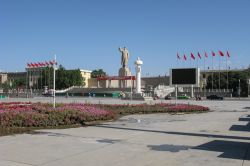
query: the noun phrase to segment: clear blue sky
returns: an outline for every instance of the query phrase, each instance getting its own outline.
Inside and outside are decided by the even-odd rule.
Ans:
[[[1,59],[0,70],[5,71],[24,71],[27,62],[37,62],[52,59],[55,53],[59,63],[69,69],[78,68],[90,70],[100,68],[104,69],[109,75],[116,75],[120,66],[120,54],[118,50],[118,46],[126,46],[130,53],[129,67],[134,71],[134,62],[138,56],[144,61],[143,69],[143,75],[162,75],[168,72],[170,67],[176,67],[176,53],[179,52],[181,56],[185,53],[189,56],[190,52],[207,51],[210,57],[210,52],[220,50],[224,51],[228,50],[232,56],[229,63],[232,68],[240,68],[248,66],[250,61],[250,0],[0,0],[0,55]],[[189,60],[186,64],[182,62],[178,64],[179,67],[184,66],[190,66]],[[213,61],[218,67],[218,58]],[[211,59],[208,59],[207,65],[211,65]],[[192,62],[191,65],[196,65],[196,62]]]

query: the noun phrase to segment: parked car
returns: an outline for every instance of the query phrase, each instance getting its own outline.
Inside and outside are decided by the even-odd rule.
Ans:
[[[190,99],[190,97],[186,95],[180,95],[182,96],[177,96],[177,99]]]
[[[53,89],[52,89],[48,90],[48,91],[43,93],[42,95],[46,97],[53,97]]]
[[[171,100],[171,97],[169,96],[165,96],[164,99],[167,100]]]
[[[223,100],[224,98],[220,96],[216,95],[211,95],[206,97],[208,98],[206,99],[213,100]]]

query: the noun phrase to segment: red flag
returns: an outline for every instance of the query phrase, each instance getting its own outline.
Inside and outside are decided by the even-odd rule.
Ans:
[[[30,66],[29,62],[28,64],[27,62],[27,68],[31,67]]]
[[[224,56],[224,53],[221,51],[219,51],[220,56]]]
[[[49,66],[49,64],[46,60],[45,65],[48,66]]]
[[[180,57],[178,53],[177,54],[177,58],[180,59]]]
[[[205,56],[207,59],[208,56],[206,52],[205,51]]]
[[[227,52],[227,57],[230,58],[230,55],[228,51]]]
[[[198,56],[201,60],[201,56],[199,52],[198,51]]]
[[[42,63],[39,62],[38,64],[40,68],[41,67],[43,66]]]
[[[184,55],[183,57],[186,62],[187,58],[185,54]]]
[[[216,55],[214,51],[212,51],[212,56],[216,56]]]
[[[193,53],[191,53],[191,58],[195,60],[195,55],[194,57]]]

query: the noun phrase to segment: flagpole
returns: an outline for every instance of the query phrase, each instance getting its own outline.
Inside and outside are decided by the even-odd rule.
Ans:
[[[190,68],[192,66],[191,59],[192,58],[189,58],[190,64]]]
[[[39,88],[39,84],[38,80],[39,74],[39,69],[40,68],[36,67],[36,73],[35,71],[36,75],[36,85],[37,91]]]
[[[40,75],[41,77],[40,81],[41,87],[41,94],[42,92],[42,88],[43,90],[42,86],[43,88],[42,83],[42,73],[43,69],[42,71],[43,68],[41,66],[41,71]]]
[[[214,78],[213,80],[214,73],[213,69],[214,70],[213,62],[213,58],[214,56],[212,54],[212,93],[213,91],[213,84]]]
[[[177,52],[176,62],[177,68],[179,66],[178,63],[178,54]]]
[[[49,90],[50,88],[51,90],[50,83],[50,66],[48,66],[48,77],[47,81],[48,85],[47,84]]]
[[[196,63],[197,63],[196,68],[198,68],[199,64],[199,59],[198,58],[200,57],[198,57]]]
[[[221,85],[220,87],[221,82],[220,78],[221,72],[220,74],[221,61],[221,56],[219,56],[219,92],[221,89]]]
[[[184,53],[183,60],[184,58],[183,64],[183,68],[185,68],[186,67],[186,63],[187,59],[186,55]]]
[[[206,56],[204,59],[204,73],[206,69],[206,64],[205,66],[206,60]]]
[[[56,56],[55,54],[54,60],[55,60],[53,64],[53,72],[54,70],[53,77],[53,106],[55,109],[55,101],[56,103],[55,99],[56,101],[55,97],[56,93],[55,88],[55,77],[56,63]]]
[[[47,66],[45,66],[44,75],[44,86],[46,86],[46,76]]]
[[[185,59],[184,62],[182,59],[181,68],[184,68],[185,63]]]
[[[206,70],[205,72],[206,68],[205,64],[206,62],[206,56],[205,54],[204,61],[204,74],[205,78],[203,78],[203,82],[206,78]],[[203,83],[204,89],[204,98],[206,95],[206,87],[205,83]]]
[[[186,60],[183,60],[184,56],[180,58],[182,58],[181,68],[185,68],[183,67],[184,65],[184,61]]]
[[[28,98],[28,82],[29,84],[28,76],[28,72],[29,66],[27,66],[26,71],[26,98]]]
[[[228,53],[227,51],[226,63],[227,77],[227,92],[229,87],[228,73]]]

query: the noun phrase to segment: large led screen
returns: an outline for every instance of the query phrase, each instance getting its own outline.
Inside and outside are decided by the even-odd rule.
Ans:
[[[199,70],[196,68],[184,68],[182,69],[171,69],[171,76],[170,74],[171,80],[171,85],[194,85],[198,86],[199,81],[198,77],[199,79]]]

